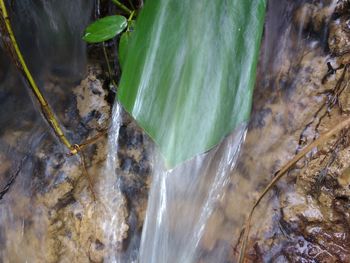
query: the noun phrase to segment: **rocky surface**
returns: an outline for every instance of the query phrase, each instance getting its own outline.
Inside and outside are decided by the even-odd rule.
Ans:
[[[238,172],[232,183],[226,199],[226,214],[239,212],[243,202],[248,207],[261,191],[276,172],[303,147],[347,117],[349,113],[349,94],[348,83],[350,76],[348,67],[349,27],[349,9],[344,8],[349,1],[322,1],[296,4],[290,9],[291,25],[286,28],[286,33],[278,38],[280,50],[270,65],[269,74],[265,75],[266,69],[260,68],[255,97],[254,111]],[[345,130],[320,147],[315,149],[302,160],[273,188],[255,213],[247,257],[248,262],[350,262],[350,250],[349,177],[348,168],[350,164],[349,153],[349,131]],[[243,194],[246,198],[237,201],[237,193],[242,192],[241,187],[245,187]],[[260,64],[264,64],[264,54],[262,54]],[[239,222],[243,224],[246,211]],[[236,232],[235,238],[239,239],[240,233]],[[238,256],[238,246],[233,255]]]
[[[304,160],[300,167],[291,173],[297,179],[293,190],[281,191],[280,201],[281,205],[282,220],[289,240],[287,241],[283,250],[285,257],[296,262],[304,260],[311,262],[350,262],[350,224],[349,203],[350,197],[349,192],[350,186],[349,181],[350,177],[347,171],[350,164],[349,153],[349,130],[344,130]],[[329,26],[328,46],[334,67],[340,68],[330,77],[323,81],[323,86],[330,86],[325,94],[326,98],[323,109],[314,115],[314,132],[315,136],[330,129],[343,120],[349,113],[349,94],[348,83],[350,75],[348,70],[349,56],[349,38],[350,34],[349,19],[349,9],[342,9],[346,1],[338,1],[335,14],[330,21]]]
[[[78,156],[68,157],[64,148],[52,141],[52,137],[41,130],[33,135],[33,127],[25,129],[16,127],[4,129],[0,142],[13,150],[1,153],[1,186],[2,194],[0,202],[1,215],[0,238],[0,252],[1,262],[83,262],[103,262],[104,258],[114,257],[117,253],[124,254],[134,236],[139,237],[145,213],[150,169],[146,151],[148,140],[127,115],[123,114],[118,145],[117,171],[109,171],[105,168],[108,149],[107,137],[105,134],[82,150],[88,174],[84,170],[82,163],[82,155]],[[58,80],[48,81],[46,85],[46,91],[50,92],[51,99],[57,107],[58,116],[65,125],[74,128],[67,134],[74,140],[82,142],[102,132],[109,124],[111,107],[107,102],[108,91],[104,87],[103,73],[99,65],[89,65],[85,78],[73,90],[74,97],[66,98]],[[20,146],[37,137],[42,137],[37,147],[30,149]],[[21,152],[22,161],[15,160],[10,159],[14,152]],[[92,179],[93,194],[89,186],[88,176]],[[106,226],[107,221],[113,222],[113,225]],[[137,237],[132,246],[137,245]],[[109,199],[105,199],[107,190]]]
[[[79,157],[67,157],[65,150],[54,141],[39,116],[33,117],[32,103],[20,96],[21,90],[0,90],[0,100],[3,106],[22,115],[21,122],[10,122],[6,114],[1,114],[0,145],[5,150],[0,153],[0,245],[0,262],[101,262],[119,255],[124,263],[135,259],[146,208],[151,170],[150,155],[153,145],[127,114],[122,114],[119,133],[117,156],[113,171],[106,169],[108,143],[105,135],[83,150],[88,173],[92,181],[95,201]],[[200,263],[214,262],[223,249],[232,251],[226,262],[236,262],[241,234],[241,228],[253,203],[275,173],[303,147],[350,114],[349,79],[349,0],[301,1],[271,0],[260,61],[252,118],[237,168],[210,218],[200,243],[203,253]],[[247,254],[247,262],[350,262],[350,148],[348,131],[344,131],[321,147],[315,149],[296,165],[274,188],[255,213]],[[103,71],[95,64],[88,67],[84,79],[69,89],[63,89],[61,79],[47,79],[45,89],[59,118],[67,129],[67,134],[72,141],[79,143],[98,134],[109,125],[111,111]],[[0,72],[0,79],[6,79],[7,72]],[[274,26],[274,20],[280,21],[278,30]],[[188,199],[185,205],[194,206]],[[22,105],[32,106],[23,110]],[[9,86],[18,85],[18,81]],[[16,105],[13,98],[18,98]]]

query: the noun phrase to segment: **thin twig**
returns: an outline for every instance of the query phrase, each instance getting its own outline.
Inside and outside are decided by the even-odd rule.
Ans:
[[[340,69],[344,69],[342,73],[334,88],[320,94],[327,94],[327,97],[313,116],[312,120],[307,124],[301,133],[299,139],[298,147],[295,153],[298,153],[302,145],[306,143],[305,134],[308,128],[315,123],[317,119],[314,130],[315,132],[314,141],[319,133],[318,130],[321,123],[324,118],[329,115],[329,114],[338,101],[339,105],[339,97],[344,90],[348,86],[348,82],[346,85],[342,85],[349,67],[349,63],[340,67],[332,70],[336,71]],[[340,105],[339,107],[341,111],[342,110]]]
[[[314,148],[326,142],[329,138],[338,133],[342,130],[350,126],[350,116],[348,118],[339,123],[339,124],[327,132],[322,135],[307,146],[296,155],[293,159],[286,163],[271,181],[261,194],[253,206],[246,221],[245,226],[243,242],[240,250],[239,263],[243,263],[245,258],[246,251],[246,247],[248,242],[250,228],[251,222],[255,209],[259,204],[265,195],[270,191],[289,169],[293,167],[298,161]]]
[[[109,129],[110,128],[107,128],[103,129],[96,135],[91,138],[87,139],[82,143],[77,146],[79,147],[76,147],[77,151],[83,150],[86,147],[94,143],[95,143],[105,135],[106,135]],[[75,154],[73,154],[69,153],[66,155],[71,156]]]
[[[98,200],[97,199],[94,191],[93,184],[92,180],[88,172],[86,165],[86,161],[85,156],[83,150],[78,146],[80,145],[74,145],[74,146],[79,154],[81,166],[83,169],[84,176],[86,177],[88,181],[89,187],[90,190],[94,201]]]
[[[127,19],[128,23],[128,28],[129,30],[129,26],[131,21],[135,15],[135,11],[131,11],[133,12],[129,15],[128,21]]]
[[[105,42],[103,42],[102,45],[103,51],[107,66],[109,78],[111,82],[114,87],[115,90],[117,90],[117,85],[115,81],[114,80],[113,74],[111,68],[108,56],[105,45]]]
[[[117,0],[113,0],[111,1],[121,9],[126,12],[130,15],[132,12],[130,9],[123,4]]]

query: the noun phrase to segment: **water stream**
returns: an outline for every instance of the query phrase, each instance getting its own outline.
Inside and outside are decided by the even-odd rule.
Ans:
[[[150,193],[146,218],[143,229],[140,253],[140,262],[182,262],[186,263],[197,262],[206,257],[203,243],[217,239],[216,231],[220,226],[220,220],[213,220],[213,216],[225,189],[230,179],[230,175],[235,167],[241,144],[245,140],[246,126],[239,128],[219,146],[207,153],[187,162],[172,170],[168,170],[164,167],[163,160],[160,156],[156,155],[155,160],[152,185]],[[223,246],[215,250],[213,255],[217,262],[225,262],[231,252],[231,247]]]
[[[140,247],[131,245],[126,253],[111,252],[105,259],[109,262],[157,262],[196,262],[206,257],[205,244],[218,238],[217,234],[222,222],[217,216],[219,202],[223,196],[223,190],[230,181],[230,177],[235,167],[242,143],[246,133],[246,126],[242,125],[233,134],[229,136],[218,146],[207,153],[197,157],[171,170],[164,168],[164,159],[157,150],[151,152],[152,172],[152,179],[145,222],[144,222]],[[109,147],[106,170],[103,178],[99,181],[100,197],[106,209],[103,218],[98,224],[102,224],[102,228],[111,246],[117,247],[120,243],[118,231],[123,231],[123,225],[120,221],[120,215],[116,214],[118,203],[121,197],[116,196],[115,191],[121,191],[120,178],[117,172],[117,184],[114,184],[118,160],[120,129],[126,114],[118,103],[114,106],[111,129],[109,135]],[[219,247],[212,252],[211,257],[215,257],[218,262],[223,262],[231,255],[232,249],[229,245]],[[110,185],[115,185],[116,189],[111,189]],[[230,232],[230,227],[225,229]]]

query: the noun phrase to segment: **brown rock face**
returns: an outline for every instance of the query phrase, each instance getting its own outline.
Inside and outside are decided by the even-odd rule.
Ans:
[[[78,157],[68,158],[47,133],[47,127],[41,127],[38,119],[25,118],[16,126],[7,126],[1,130],[1,146],[8,149],[0,154],[0,189],[5,189],[9,185],[8,191],[0,198],[0,262],[105,262],[120,254],[123,262],[131,262],[126,254],[137,249],[146,209],[151,170],[149,156],[152,146],[148,138],[127,115],[123,114],[119,133],[117,157],[114,171],[106,172],[105,163],[109,149],[106,136],[84,150],[88,172],[92,180],[97,200],[93,199],[87,179]],[[216,262],[216,254],[222,248],[228,248],[232,253],[226,262],[236,262],[242,226],[251,206],[276,172],[303,147],[341,121],[350,114],[349,83],[349,1],[307,1],[271,0],[270,3],[281,3],[277,6],[270,6],[262,49],[252,116],[248,132],[237,167],[228,184],[223,198],[216,205],[200,244],[203,254],[200,262]],[[279,182],[255,213],[247,254],[247,262],[350,262],[350,156],[349,131],[345,130],[306,156]],[[102,71],[98,65],[90,65],[84,79],[72,88],[74,95],[65,101],[63,89],[54,81],[47,84],[47,88],[53,99],[60,120],[68,127],[76,127],[68,134],[73,141],[78,142],[96,135],[100,129],[108,126],[111,108],[106,99],[108,91],[103,85],[104,80],[98,77]],[[182,200],[190,209],[196,209],[196,204],[190,200]],[[273,24],[277,20],[279,27]]]
[[[0,196],[0,217],[2,223],[0,227],[0,262],[77,262],[102,262],[114,258],[118,254],[127,254],[126,249],[134,250],[137,243],[129,245],[133,237],[139,238],[141,228],[145,213],[150,170],[146,146],[148,139],[127,115],[123,113],[116,162],[116,171],[108,171],[105,166],[109,146],[105,135],[83,150],[86,168],[92,183],[96,200],[94,200],[81,160],[82,156],[67,157],[64,150],[51,141],[49,136],[41,140],[38,147],[26,150],[28,138],[43,137],[39,134],[31,134],[32,130],[15,127],[6,129],[1,138],[1,142],[11,150],[0,155],[0,191],[8,184],[8,190]],[[75,96],[72,100],[64,101],[63,92],[57,80],[48,83],[47,87],[63,105],[64,111],[59,111],[58,117],[68,126],[77,127],[73,138],[83,141],[96,135],[104,128],[109,126],[111,107],[106,101],[108,92],[103,86],[104,79],[99,78],[103,75],[100,66],[95,64],[88,67],[86,77],[73,90]],[[14,151],[19,156],[24,156],[21,162],[11,158]],[[33,123],[26,126],[32,127]]]
[[[334,56],[343,56],[350,52],[349,44],[350,46],[350,15],[348,14],[342,14],[340,17],[330,23],[328,43],[330,50]]]
[[[280,37],[280,56],[273,60],[273,69],[268,77],[260,74],[256,94],[269,91],[268,95],[257,96],[250,131],[247,136],[247,143],[251,148],[244,152],[244,157],[240,166],[243,173],[261,182],[261,175],[273,174],[297,152],[316,138],[349,116],[349,94],[348,83],[350,78],[348,53],[350,44],[349,15],[349,1],[328,1],[310,2],[292,8],[293,26],[286,29],[287,34]],[[350,153],[349,130],[347,129],[310,153],[295,166],[271,191],[275,195],[267,198],[255,215],[253,231],[247,256],[248,262],[350,262],[350,215],[349,211],[350,177],[349,173]],[[320,29],[319,25],[321,20],[322,30],[329,29],[326,39],[319,38]],[[262,53],[261,64],[264,57]]]

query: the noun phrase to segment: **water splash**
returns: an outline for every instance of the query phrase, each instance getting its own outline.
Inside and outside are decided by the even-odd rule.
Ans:
[[[104,258],[106,262],[142,262],[150,262],[154,263],[161,262],[197,262],[200,258],[204,257],[206,252],[204,244],[208,238],[215,240],[219,238],[216,232],[211,230],[222,227],[220,221],[213,220],[225,188],[230,181],[232,172],[235,168],[241,145],[244,140],[246,132],[246,126],[242,125],[219,145],[210,151],[191,160],[171,170],[167,170],[164,165],[164,160],[158,151],[151,152],[152,158],[152,182],[145,221],[143,227],[141,245],[137,242],[129,246],[128,251],[110,250],[109,254]],[[123,124],[123,118],[125,114],[121,106],[117,103],[114,107],[109,139],[107,163],[104,176],[99,183],[99,191],[100,199],[106,208],[101,222],[105,240],[109,242],[108,246],[118,248],[123,227],[117,207],[123,198],[121,193],[120,176],[117,171],[120,160],[118,156],[120,140],[120,129]],[[210,252],[216,255],[217,262],[225,262],[233,250],[230,246],[216,248]],[[227,227],[225,231],[231,231]]]
[[[120,128],[122,123],[122,107],[117,103],[114,107],[112,115],[112,121],[108,138],[108,152],[106,165],[106,169],[104,175],[99,182],[99,198],[104,207],[103,215],[101,222],[96,222],[101,225],[101,227],[104,234],[104,239],[108,241],[108,246],[112,248],[112,250],[105,257],[106,262],[122,262],[121,254],[115,251],[113,253],[113,248],[121,249],[122,244],[124,237],[123,233],[127,233],[128,226],[123,219],[126,215],[122,215],[118,212],[122,210],[125,205],[125,199],[121,192],[119,179],[117,173],[116,175],[117,168],[119,144],[118,144]]]

